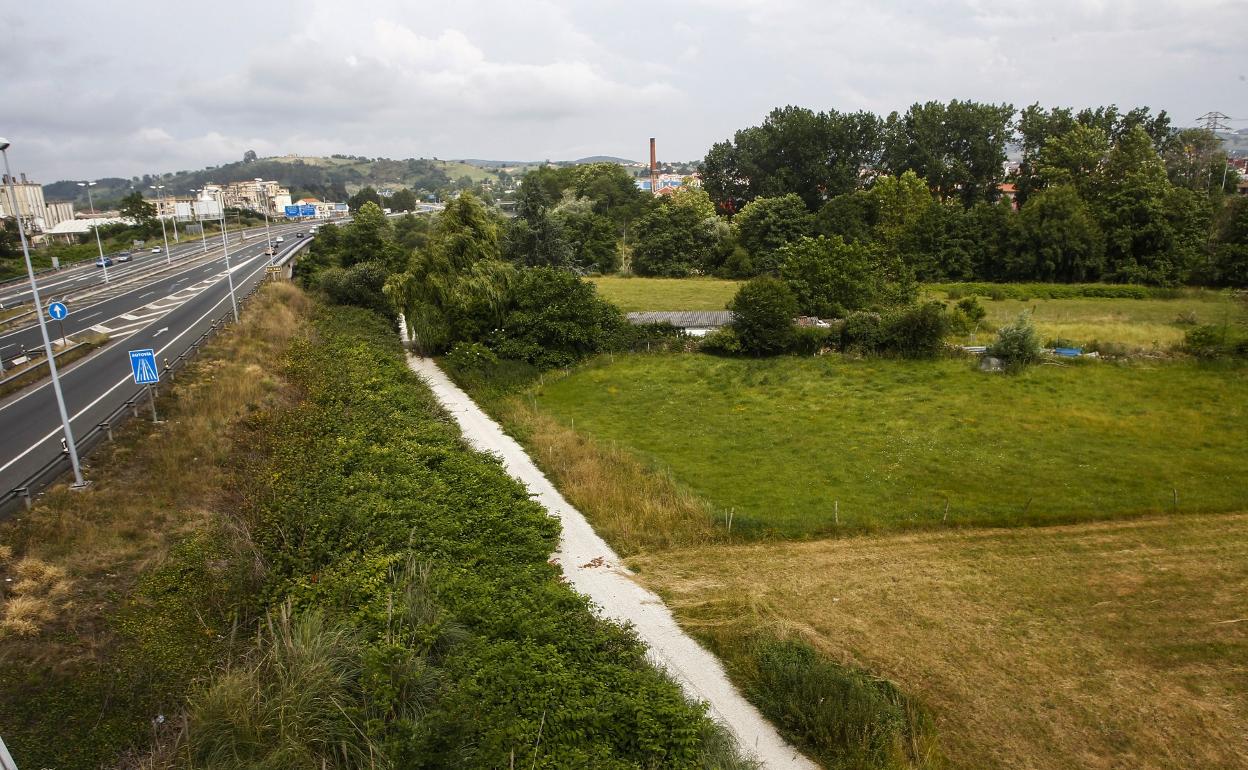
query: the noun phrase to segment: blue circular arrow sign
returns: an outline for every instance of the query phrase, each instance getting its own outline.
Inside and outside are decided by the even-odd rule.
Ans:
[[[68,314],[67,306],[63,303],[58,301],[54,301],[48,305],[47,311],[49,316],[54,320],[63,320]]]

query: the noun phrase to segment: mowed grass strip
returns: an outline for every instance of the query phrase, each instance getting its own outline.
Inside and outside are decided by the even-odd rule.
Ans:
[[[1022,300],[1012,299],[993,300],[980,297],[980,302],[988,314],[986,320],[994,329],[1012,321],[1023,311],[1030,312],[1043,341],[1062,340],[1081,345],[1112,343],[1123,347],[1125,352],[1165,352],[1182,343],[1185,334],[1197,324],[1241,323],[1248,319],[1248,304],[1234,300],[1227,292],[1195,291],[1174,299],[1083,298],[1039,299]],[[976,335],[961,336],[956,341],[968,344],[989,344],[996,336],[990,331],[981,331]],[[943,299],[944,294],[938,293],[933,297]]]
[[[1243,510],[1248,498],[1248,369],[1241,365],[1203,366],[1191,363],[1038,366],[1016,376],[981,374],[967,361],[850,360],[839,356],[739,360],[697,355],[638,355],[601,360],[538,388],[533,402],[564,424],[630,450],[706,499],[718,514],[733,512],[733,534],[803,537],[879,529],[981,525],[1049,524],[1169,511],[1200,512]]]
[[[588,279],[595,284],[600,295],[620,307],[624,312],[653,311],[724,310],[743,282],[710,278],[651,278],[605,276]]]
[[[809,642],[830,659],[864,667],[891,680],[931,710],[942,750],[955,768],[1240,768],[1248,754],[1248,567],[1248,513],[1217,515],[1174,516],[1037,529],[971,530],[671,550],[630,558],[640,580],[662,595],[682,623],[723,655],[730,667],[742,664],[750,636],[761,628]]]

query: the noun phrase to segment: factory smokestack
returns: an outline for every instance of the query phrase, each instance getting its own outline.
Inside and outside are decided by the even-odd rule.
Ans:
[[[657,194],[657,172],[656,149],[656,138],[650,137],[650,174],[651,190],[652,194]]]

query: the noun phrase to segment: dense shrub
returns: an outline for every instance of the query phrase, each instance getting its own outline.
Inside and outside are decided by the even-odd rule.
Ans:
[[[1001,359],[1007,367],[1017,369],[1036,362],[1041,357],[1041,349],[1038,334],[1028,312],[1024,312],[1013,322],[1001,328],[995,341],[987,350],[987,355]]]
[[[727,307],[734,313],[732,327],[740,341],[743,351],[751,355],[772,355],[786,352],[791,348],[794,332],[794,320],[798,311],[797,301],[787,284],[774,278],[764,276],[752,280],[743,285]]]
[[[892,683],[821,658],[807,643],[762,638],[753,641],[753,657],[756,669],[748,672],[746,694],[789,738],[808,749],[828,768],[864,770],[927,766],[930,759],[933,727],[930,718]]]
[[[374,262],[361,262],[346,268],[329,268],[320,273],[320,283],[330,300],[338,304],[351,305],[368,309],[386,315],[391,315],[393,311],[392,306],[382,290],[389,274],[384,266]]]
[[[981,305],[975,296],[969,296],[959,299],[956,306],[959,311],[969,320],[974,323],[981,321],[986,317],[987,313],[986,309]]]
[[[875,352],[883,347],[885,339],[885,332],[883,318],[878,312],[858,311],[848,315],[844,320],[841,330],[840,339],[841,349],[846,352],[859,354]]]
[[[802,355],[815,355],[822,351],[830,345],[833,335],[832,329],[825,327],[803,327],[799,326],[794,331],[792,347],[792,352]]]
[[[943,339],[949,331],[950,321],[941,302],[929,302],[896,309],[885,316],[884,349],[906,357],[913,358],[934,356],[944,348]]]
[[[502,327],[489,337],[488,343],[500,356],[525,361],[541,368],[567,367],[587,355],[608,349],[628,324],[617,307],[597,296],[594,285],[568,272],[550,268],[535,268],[522,271],[512,289],[510,306]]]
[[[248,524],[270,573],[262,595],[273,608],[289,602],[296,622],[263,630],[255,656],[217,678],[194,704],[197,766],[350,767],[366,755],[371,767],[703,767],[711,751],[728,766],[721,739],[698,706],[687,702],[676,685],[645,662],[645,650],[632,633],[595,617],[587,601],[560,581],[558,567],[548,562],[560,528],[494,458],[468,450],[424,384],[407,369],[397,339],[382,317],[360,310],[334,307],[316,318],[314,339],[293,349],[286,376],[302,398],[259,426],[271,463],[258,474]],[[290,747],[281,758],[256,752],[274,744]]]
[[[683,348],[688,338],[684,330],[667,322],[649,324],[636,324],[626,323],[619,326],[607,346],[609,350],[631,352],[673,350]]]
[[[740,338],[732,327],[724,327],[708,334],[699,342],[698,349],[702,352],[715,355],[735,356],[741,355],[744,351]]]
[[[1248,337],[1231,325],[1200,325],[1186,332],[1182,348],[1186,352],[1199,358],[1216,358],[1248,355]]]
[[[826,318],[841,317],[852,311],[907,303],[913,300],[915,293],[914,282],[894,275],[879,249],[860,244],[848,244],[837,236],[821,238],[803,238],[780,249],[777,253],[780,263],[780,276],[795,294],[800,313]]]

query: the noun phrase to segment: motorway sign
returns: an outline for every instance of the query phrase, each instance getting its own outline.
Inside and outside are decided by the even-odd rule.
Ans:
[[[284,207],[284,213],[287,218],[298,218],[300,215],[300,206],[296,205],[289,205]]]
[[[155,384],[159,382],[159,373],[152,348],[128,351],[135,384]]]
[[[63,303],[58,301],[53,301],[48,305],[47,310],[49,317],[59,321],[64,319],[68,314],[67,306]]]

